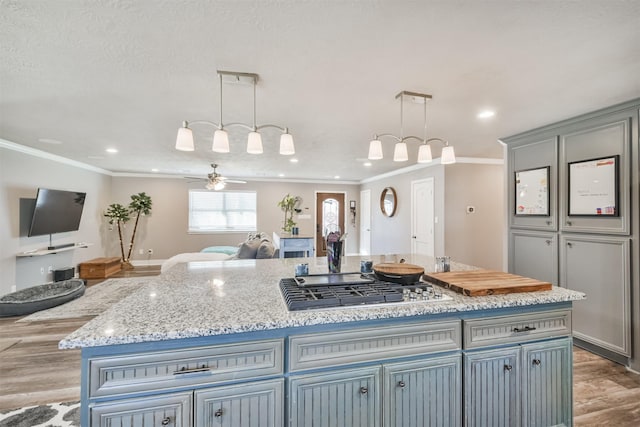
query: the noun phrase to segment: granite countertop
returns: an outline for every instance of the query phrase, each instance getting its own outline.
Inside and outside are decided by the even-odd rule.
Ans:
[[[293,276],[295,263],[308,262],[310,274],[327,273],[326,257],[301,258],[193,262],[178,264],[65,338],[59,344],[59,348],[66,349],[200,337],[315,325],[434,314],[459,312],[563,302],[583,299],[585,294],[557,287],[548,291],[477,297],[467,297],[446,289],[441,290],[445,294],[451,296],[451,300],[432,302],[417,302],[371,305],[289,312],[278,288],[279,279]],[[399,261],[400,256],[379,256],[363,257],[345,257],[342,267],[342,272],[359,271],[361,259],[371,259],[374,263]],[[403,256],[408,263],[424,266],[426,272],[433,271],[434,260],[428,256]],[[451,271],[476,269],[477,268],[453,262]]]

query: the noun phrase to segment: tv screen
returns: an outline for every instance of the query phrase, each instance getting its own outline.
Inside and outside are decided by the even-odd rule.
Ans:
[[[45,235],[78,230],[83,209],[86,193],[82,192],[77,192],[39,188],[29,232],[29,236]]]

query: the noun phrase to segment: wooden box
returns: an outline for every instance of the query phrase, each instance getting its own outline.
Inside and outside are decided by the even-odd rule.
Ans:
[[[116,273],[121,270],[121,259],[118,257],[104,257],[100,258],[96,258],[79,264],[79,274],[81,279],[104,279]]]

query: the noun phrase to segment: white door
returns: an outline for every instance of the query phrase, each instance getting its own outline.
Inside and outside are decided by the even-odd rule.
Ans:
[[[360,246],[359,251],[360,255],[370,255],[371,249],[371,190],[364,190],[360,192],[360,229],[359,238]]]
[[[423,180],[413,181],[411,185],[412,191],[412,231],[411,229],[412,241],[411,248],[412,254],[434,256],[434,178],[429,178]]]

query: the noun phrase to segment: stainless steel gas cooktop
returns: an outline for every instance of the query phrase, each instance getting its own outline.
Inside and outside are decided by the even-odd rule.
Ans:
[[[419,282],[406,285],[378,280],[374,274],[348,273],[339,273],[335,274],[320,274],[280,279],[280,288],[289,311],[375,304],[412,302],[419,301],[440,301],[452,299],[451,297],[443,294],[440,289],[433,287],[430,283]]]

